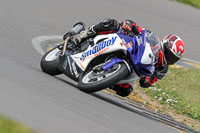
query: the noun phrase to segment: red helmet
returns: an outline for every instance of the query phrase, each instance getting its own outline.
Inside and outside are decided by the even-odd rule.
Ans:
[[[184,53],[184,44],[180,37],[178,37],[178,36],[174,34],[171,34],[165,37],[164,38],[161,42],[162,51],[164,55],[164,62],[168,64],[169,65],[171,65],[175,63],[180,59],[181,59]]]

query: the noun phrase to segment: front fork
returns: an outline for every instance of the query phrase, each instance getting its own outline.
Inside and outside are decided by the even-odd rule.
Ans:
[[[118,63],[122,63],[123,62],[127,67],[129,71],[130,74],[131,72],[131,70],[129,64],[124,60],[120,59],[116,57],[113,58],[108,62],[102,66],[102,69],[105,71],[112,67],[114,65]]]

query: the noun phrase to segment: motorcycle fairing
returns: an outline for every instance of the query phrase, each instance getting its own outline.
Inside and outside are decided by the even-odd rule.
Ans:
[[[115,57],[113,58],[112,58],[109,62],[102,66],[102,67],[104,71],[108,69],[114,65],[114,64],[118,63],[123,62],[123,60],[116,57]]]
[[[142,30],[141,35],[135,36],[134,38],[132,37],[127,36],[121,33],[116,33],[96,36],[93,40],[95,45],[91,46],[91,44],[85,51],[73,55],[69,55],[75,63],[77,67],[77,69],[81,72],[85,71],[89,63],[98,56],[104,54],[119,50],[121,50],[127,52],[132,62],[133,66],[134,69],[138,76],[142,76],[146,75],[147,76],[151,76],[155,70],[155,65],[156,61],[152,51],[148,40],[147,35],[145,30]],[[124,45],[121,44],[123,43]]]
[[[82,73],[82,71],[77,65],[70,55],[65,55],[67,56],[60,56],[59,58],[60,62],[59,60],[60,64],[58,66],[60,70],[62,70],[63,73],[67,76],[76,81],[78,81],[79,78]]]
[[[101,35],[96,36],[93,40],[94,40],[94,44],[93,46],[89,46],[86,51],[73,55],[71,55],[72,59],[76,62],[77,66],[83,71],[85,71],[89,63],[95,58],[100,55],[108,53],[115,51],[120,50],[126,51],[126,47],[121,45],[120,43],[122,42],[121,38],[115,33],[111,34]],[[98,41],[101,40],[103,41]]]
[[[117,33],[117,35],[121,38],[122,42],[126,45],[133,41],[133,37],[128,36],[122,33]]]
[[[144,30],[142,30],[141,35],[136,36],[134,37],[132,43],[133,41],[133,46],[128,48],[127,50],[132,61],[134,69],[138,76],[150,76],[154,73],[155,69],[156,60],[154,55],[151,49],[151,47],[147,37],[146,31]]]

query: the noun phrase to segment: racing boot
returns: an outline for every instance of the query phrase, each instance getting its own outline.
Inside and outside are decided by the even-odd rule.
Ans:
[[[117,95],[124,97],[128,96],[133,90],[133,89],[132,85],[131,85],[127,83],[123,84],[118,84],[110,87],[110,89],[115,91]]]
[[[76,46],[80,45],[81,43],[84,39],[88,39],[88,38],[93,36],[97,34],[96,33],[94,29],[94,25],[89,28],[80,32],[79,34],[75,35],[72,39],[73,44]]]

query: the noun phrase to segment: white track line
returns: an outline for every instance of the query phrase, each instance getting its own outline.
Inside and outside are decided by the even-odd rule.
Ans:
[[[42,42],[49,40],[62,39],[62,36],[58,36],[56,35],[54,36],[39,36],[32,39],[32,45],[33,47],[39,54],[44,55],[45,53],[42,48],[41,45]]]
[[[185,58],[183,58],[181,59],[187,61],[192,62],[198,64],[200,64],[200,62],[198,61]]]
[[[52,36],[39,36],[32,39],[32,45],[33,47],[39,54],[44,55],[45,52],[43,50],[41,46],[41,43],[48,40],[62,39],[62,36],[56,35]],[[193,60],[185,58],[182,58],[182,60],[183,60],[195,63],[200,64],[200,62],[198,61]]]

